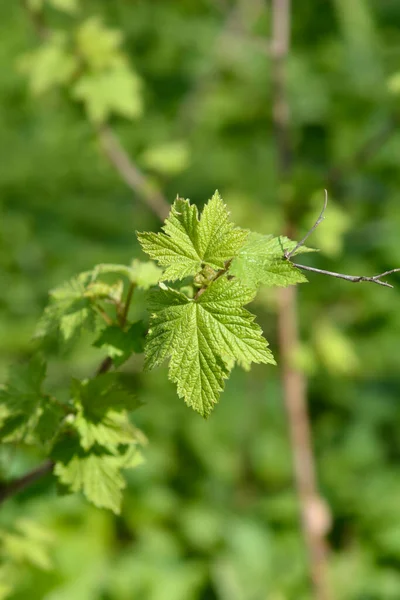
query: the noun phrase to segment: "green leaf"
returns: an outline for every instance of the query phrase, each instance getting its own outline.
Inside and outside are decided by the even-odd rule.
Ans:
[[[120,31],[105,27],[101,20],[97,17],[93,17],[86,20],[79,28],[76,37],[77,46],[79,53],[85,60],[90,68],[95,71],[101,71],[120,64],[121,60],[120,46],[122,41],[122,35]],[[64,2],[69,0],[60,0]]]
[[[138,321],[130,326],[128,330],[124,332],[119,326],[109,326],[104,329],[93,345],[97,347],[103,347],[112,359],[115,366],[118,367],[128,360],[132,353],[142,353],[144,350],[144,341],[146,332],[146,328],[143,321]]]
[[[81,446],[86,450],[96,445],[102,446],[113,453],[117,451],[119,444],[138,444],[138,432],[131,424],[125,410],[135,410],[140,404],[130,391],[126,389],[118,374],[108,373],[84,382],[73,380],[72,387],[72,397],[78,413],[71,421],[73,427],[78,432]]]
[[[216,270],[224,268],[226,262],[236,255],[242,246],[249,232],[236,228],[230,221],[229,213],[217,190],[204,209],[199,222],[197,207],[186,200],[179,198],[174,202],[169,216],[166,220],[161,233],[138,233],[138,238],[144,251],[152,258],[158,261],[161,266],[166,267],[163,278],[170,281],[197,274],[205,264]]]
[[[42,388],[46,373],[46,366],[43,360],[39,356],[35,356],[27,363],[15,366],[10,371],[7,383],[0,391],[0,401],[5,407],[8,412],[8,415],[14,417],[22,414],[26,422],[38,409],[44,396]],[[10,420],[7,426],[8,431],[10,428]]]
[[[161,269],[154,264],[154,262],[150,261],[144,262],[136,259],[132,261],[130,268],[130,278],[132,282],[136,284],[140,288],[146,290],[153,286],[157,284],[162,277],[163,273],[162,269]]]
[[[308,281],[301,271],[295,267],[284,256],[285,251],[289,251],[295,248],[296,243],[283,236],[278,237],[266,236],[256,233],[251,233],[236,258],[234,258],[228,272],[242,281],[244,285],[254,288],[261,284],[272,286],[286,286]],[[302,246],[297,250],[295,254],[313,251],[310,249]]]
[[[106,373],[86,381],[73,380],[71,393],[73,398],[83,408],[85,416],[94,420],[101,420],[107,413],[111,409],[115,411],[120,411],[127,410],[131,411],[137,409],[141,404],[126,384],[124,378],[118,373]]]
[[[28,75],[30,88],[34,95],[40,95],[55,87],[68,83],[77,67],[77,58],[68,50],[67,39],[64,35],[58,33],[53,35],[47,40],[35,51],[24,56],[20,61],[20,70]]]
[[[152,146],[145,151],[142,156],[142,160],[145,166],[159,173],[169,175],[177,175],[186,169],[189,165],[190,157],[189,147],[187,142],[180,140],[171,141],[163,143],[156,146]]]
[[[73,15],[77,13],[79,9],[79,0],[48,0],[49,4],[50,4],[55,8],[63,12]]]
[[[87,499],[97,507],[111,509],[114,513],[119,514],[122,497],[122,490],[125,486],[125,482],[120,472],[120,466],[115,457],[105,454],[96,454],[95,453],[80,456],[76,454],[66,465],[60,462],[56,463],[54,471],[60,482],[74,492],[82,490]]]
[[[73,88],[72,93],[74,98],[83,102],[90,120],[96,123],[101,123],[107,120],[110,115],[116,114],[131,119],[138,117],[142,114],[142,102],[140,94],[140,81],[137,75],[126,66],[122,64],[103,72],[99,72],[82,75]]]
[[[146,290],[158,283],[162,276],[163,270],[158,267],[151,261],[146,261],[146,262],[134,259],[128,267],[128,265],[112,264],[100,264],[95,267],[93,271],[93,277],[96,278],[100,275],[113,273],[122,275],[126,277],[139,288]]]
[[[55,331],[59,330],[65,341],[69,341],[81,332],[82,329],[94,329],[96,314],[90,297],[85,295],[86,287],[91,280],[91,273],[82,273],[82,274],[50,292],[50,303],[46,308],[36,330],[36,337],[43,337],[49,335]]]
[[[42,444],[47,445],[52,443],[59,431],[64,418],[65,418],[66,414],[62,407],[53,402],[52,403],[49,398],[46,403],[42,402],[41,413],[37,421],[34,429],[34,433]]]
[[[150,307],[153,313],[146,345],[146,366],[151,369],[170,356],[169,378],[176,383],[179,396],[184,398],[185,402],[203,416],[208,416],[217,400],[234,361],[247,365],[252,362],[276,364],[260,328],[254,321],[254,316],[242,307],[253,299],[255,293],[246,289],[236,280],[229,280],[225,277],[221,277],[212,283],[196,300],[192,300],[183,294],[165,286],[158,292],[154,292],[150,299]]]
[[[120,444],[134,444],[138,443],[136,430],[131,424],[126,414],[109,410],[103,417],[101,421],[88,418],[82,413],[78,414],[74,420],[73,425],[79,435],[82,448],[88,450],[97,444],[113,452]]]

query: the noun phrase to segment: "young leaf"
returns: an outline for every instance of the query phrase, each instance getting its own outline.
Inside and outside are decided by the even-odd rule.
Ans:
[[[86,416],[90,419],[100,421],[110,409],[115,411],[134,410],[138,408],[141,404],[139,400],[134,396],[132,392],[125,384],[124,378],[117,373],[106,373],[86,381],[73,380],[72,385],[72,397],[83,409]]]
[[[79,0],[48,0],[51,5],[55,8],[63,12],[73,15],[77,13],[79,9]]]
[[[108,28],[103,24],[100,18],[93,17],[86,20],[80,27],[77,33],[76,40],[79,53],[85,60],[92,71],[102,71],[121,63],[121,55],[120,48],[122,40],[122,35],[120,31]]]
[[[94,328],[96,315],[90,295],[85,295],[86,287],[91,280],[91,274],[85,272],[67,282],[50,292],[50,303],[46,308],[40,321],[36,333],[36,337],[43,337],[52,333],[59,329],[65,341],[69,341],[78,334],[83,328],[90,329]]]
[[[142,112],[142,102],[140,94],[140,81],[138,76],[125,65],[121,65],[106,71],[86,74],[82,75],[73,88],[73,97],[83,102],[89,117],[94,123],[101,123],[107,120],[110,115],[117,114],[131,119],[140,116]]]
[[[20,411],[29,414],[33,408],[35,408],[43,396],[42,387],[46,374],[46,365],[42,359],[36,355],[27,363],[21,364],[13,367],[10,371],[7,383],[0,391],[0,399],[6,405],[8,409],[15,413]]]
[[[262,336],[262,331],[254,321],[254,316],[242,307],[253,299],[254,293],[244,288],[238,281],[221,277],[212,283],[197,299],[193,300],[181,293],[166,287],[151,296],[150,303],[153,313],[146,345],[146,362],[148,369],[157,365],[170,356],[169,377],[176,383],[179,396],[184,398],[185,402],[205,417],[209,415],[223,388],[233,361],[238,361],[247,365],[251,362],[264,363],[275,363],[266,341]]]
[[[242,281],[244,285],[254,288],[261,284],[272,286],[287,286],[308,281],[301,271],[292,265],[284,256],[285,251],[289,251],[296,247],[296,243],[283,236],[278,237],[266,236],[256,233],[251,233],[246,242],[232,262],[229,273]],[[296,253],[313,251],[314,250],[301,246]]]
[[[100,264],[95,267],[93,271],[93,276],[95,278],[102,274],[115,273],[125,276],[139,288],[146,290],[158,283],[162,276],[163,271],[151,261],[147,261],[145,262],[134,259],[130,265],[108,264]]]
[[[73,425],[79,435],[81,446],[86,450],[88,450],[97,444],[110,451],[113,452],[122,444],[135,444],[138,442],[135,428],[131,424],[126,414],[117,412],[110,409],[101,420],[96,419],[81,412],[74,418]]]
[[[52,34],[36,51],[30,53],[22,58],[20,62],[21,71],[28,75],[30,88],[33,94],[38,96],[46,92],[55,87],[63,85],[69,81],[77,66],[77,58],[68,50],[67,39],[63,34]]]
[[[118,367],[128,360],[132,353],[142,353],[144,350],[144,341],[146,332],[146,328],[143,321],[138,321],[130,326],[128,330],[124,332],[119,326],[109,326],[104,329],[93,345],[97,347],[104,347],[107,353],[112,359],[115,366]]]
[[[167,267],[162,278],[170,281],[197,274],[205,263],[216,270],[224,268],[227,261],[237,254],[249,233],[236,227],[230,221],[228,210],[217,191],[213,196],[204,209],[199,222],[197,207],[186,200],[179,198],[174,202],[169,216],[166,220],[161,233],[139,233],[138,238],[145,252],[162,266]]]

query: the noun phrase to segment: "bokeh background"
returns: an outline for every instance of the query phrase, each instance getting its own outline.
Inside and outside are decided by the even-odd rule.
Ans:
[[[272,116],[273,87],[270,56],[271,4],[258,0],[82,0],[76,12],[60,0],[44,7],[48,26],[68,34],[94,15],[124,35],[123,48],[140,83],[135,119],[110,116],[110,123],[136,165],[171,202],[178,193],[202,206],[218,187],[237,223],[263,233],[281,234],[285,226],[281,197],[287,198],[298,235],[307,231],[321,208],[325,187],[331,196],[325,220],[309,242],[322,251],[306,259],[313,266],[348,273],[372,275],[400,265],[400,3],[387,0],[305,0],[293,3],[291,48],[286,67],[294,161],[290,180],[279,181]],[[127,363],[145,405],[135,415],[135,422],[148,436],[144,465],[129,473],[121,517],[92,507],[79,496],[58,497],[49,478],[1,506],[0,523],[3,532],[23,531],[25,538],[2,545],[1,561],[13,561],[18,576],[0,585],[0,598],[42,600],[299,600],[312,598],[293,476],[292,457],[278,367],[255,366],[248,374],[236,368],[212,417],[207,422],[182,405],[164,368],[146,376],[139,358]],[[0,1],[0,373],[3,381],[10,364],[30,356],[35,323],[45,305],[49,289],[99,262],[123,263],[141,255],[134,231],[159,229],[159,222],[139,195],[128,188],[102,151],[92,123],[65,89],[33,94],[21,58],[42,44],[22,2]],[[393,276],[394,290],[368,284],[358,285],[310,274],[309,283],[300,285],[298,303],[301,342],[295,352],[298,365],[308,377],[308,399],[320,489],[331,510],[329,575],[335,598],[343,600],[398,600],[400,596],[400,277]],[[50,373],[54,384],[67,386],[70,377],[91,374],[102,356],[84,341],[66,353],[54,355]],[[263,289],[252,307],[279,362],[275,289]],[[39,463],[42,458],[17,446],[0,449],[1,476],[18,476]],[[137,297],[136,314],[145,314],[145,298]]]

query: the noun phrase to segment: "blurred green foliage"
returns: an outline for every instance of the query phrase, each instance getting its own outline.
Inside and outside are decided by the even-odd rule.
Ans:
[[[172,202],[178,193],[200,204],[218,187],[238,224],[266,234],[282,234],[282,210],[277,197],[286,196],[299,231],[305,231],[323,203],[322,188],[329,187],[330,205],[314,244],[323,251],[302,259],[315,266],[355,274],[375,274],[400,264],[399,78],[400,68],[400,4],[375,0],[308,0],[293,4],[292,48],[287,68],[295,155],[294,175],[282,191],[277,177],[273,134],[271,66],[267,51],[270,26],[269,7],[255,0],[237,3],[185,0],[80,0],[29,1],[31,5],[45,5],[46,18],[57,35],[49,48],[43,48],[20,2],[0,3],[0,138],[3,144],[0,165],[0,369],[3,381],[9,364],[31,355],[34,324],[46,303],[48,290],[97,263],[126,263],[141,254],[133,232],[158,228],[158,222],[123,183],[101,153],[93,128],[80,103],[74,103],[66,89],[48,85],[49,69],[61,84],[70,77],[69,42],[79,44],[93,73],[74,89],[96,122],[112,113],[112,123],[132,157]],[[278,368],[259,366],[246,374],[235,370],[213,418],[205,422],[182,405],[163,371],[144,375],[140,358],[133,358],[125,367],[134,378],[140,399],[147,403],[136,414],[135,422],[149,438],[144,465],[129,473],[121,517],[87,505],[80,497],[59,497],[46,479],[3,505],[0,517],[0,598],[43,600],[303,600],[310,598],[304,545],[299,531],[298,512]],[[309,398],[320,485],[332,511],[330,576],[336,597],[345,600],[398,600],[400,594],[399,366],[400,286],[393,290],[310,276],[310,283],[300,287],[299,306],[302,341],[298,359],[310,375]],[[49,346],[55,362],[49,375],[54,389],[65,389],[71,376],[84,377],[98,365],[99,350],[88,351],[83,339],[81,347],[61,355]],[[16,476],[39,463],[41,457],[16,447],[1,450],[0,469],[3,476]],[[276,356],[275,294],[268,289],[253,306]],[[116,48],[116,65],[98,67],[102,46]],[[32,91],[48,93],[33,97],[26,80],[27,56],[36,58],[30,78]],[[121,89],[115,79],[124,68],[130,68],[131,83]],[[144,292],[135,305],[133,319],[145,315]],[[113,88],[102,82],[102,68],[111,69]],[[91,39],[95,27],[116,33]],[[383,144],[368,144],[383,132],[388,131]]]

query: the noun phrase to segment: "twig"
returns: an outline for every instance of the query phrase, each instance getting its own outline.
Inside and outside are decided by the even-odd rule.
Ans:
[[[308,552],[309,567],[313,590],[313,597],[317,600],[328,600],[331,596],[327,575],[327,547],[325,536],[329,526],[329,513],[325,503],[319,496],[316,478],[315,463],[312,446],[310,425],[307,407],[306,380],[302,372],[293,365],[292,355],[299,342],[296,301],[296,287],[290,286],[279,291],[278,299],[278,332],[283,393],[289,428],[293,455],[295,483],[299,500],[303,533]],[[272,0],[272,80],[274,132],[277,150],[278,169],[282,180],[288,180],[292,174],[293,156],[290,129],[290,119],[285,65],[290,43],[290,0]],[[287,206],[282,200],[283,209],[286,213],[286,224],[287,234],[291,237],[293,233]],[[311,234],[311,230],[287,257],[289,258]],[[322,212],[320,220],[324,217]],[[312,229],[316,228],[320,221]]]
[[[7,483],[0,484],[0,503],[4,502],[7,499],[28,487],[44,476],[52,472],[55,463],[51,460],[46,460],[40,465],[26,474]]]
[[[96,304],[92,304],[94,308],[97,312],[103,319],[107,325],[111,325],[113,324],[113,320],[111,318],[106,312],[106,311]]]
[[[163,194],[152,186],[145,176],[135,164],[123,147],[120,141],[109,125],[105,124],[97,128],[96,131],[101,145],[109,161],[114,167],[121,177],[124,182],[132,189],[153,212],[158,217],[163,221],[169,213],[170,206]],[[26,0],[22,0],[22,5],[28,16],[38,37],[42,40],[46,40],[49,36],[50,32],[45,23],[42,10],[37,11],[33,11]]]
[[[324,189],[325,195],[324,205],[322,210],[318,218],[310,230],[306,234],[297,244],[291,251],[286,251],[284,255],[286,259],[290,260],[290,259],[296,252],[299,248],[303,246],[308,238],[318,226],[324,219],[324,214],[327,206],[328,198],[328,193],[326,189]]]
[[[169,214],[170,205],[162,193],[149,184],[147,179],[144,175],[131,159],[123,147],[120,141],[109,125],[103,125],[97,129],[98,137],[104,152],[110,162],[114,167],[126,184],[133,190],[162,222]]]
[[[124,327],[126,323],[132,298],[136,285],[136,284],[132,282],[129,287],[128,290],[126,300],[124,306],[124,308],[121,319],[121,327]]]
[[[337,278],[345,280],[353,283],[368,282],[374,283],[386,287],[393,288],[393,285],[390,284],[381,280],[382,278],[395,273],[400,272],[400,268],[395,268],[384,272],[375,276],[354,276],[326,270],[290,262],[299,269]],[[284,256],[287,260],[291,260],[291,258],[299,248],[303,246],[306,241],[319,225],[325,217],[324,215],[327,205],[328,197],[327,190],[325,190],[325,199],[323,208],[317,220],[301,241],[297,243],[293,250],[284,252]]]
[[[303,265],[291,262],[294,266],[302,270],[308,271],[345,280],[353,283],[368,282],[374,283],[386,287],[393,288],[394,286],[388,283],[380,280],[381,278],[395,273],[400,272],[400,268],[395,268],[378,275],[374,276],[355,276],[344,274],[339,273],[326,270]]]

